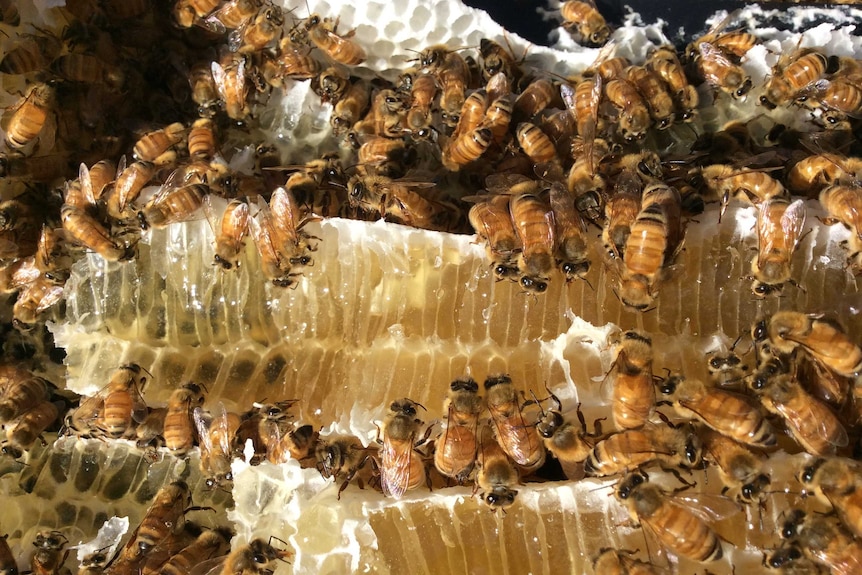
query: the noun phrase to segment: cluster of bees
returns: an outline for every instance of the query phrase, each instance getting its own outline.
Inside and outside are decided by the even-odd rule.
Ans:
[[[862,349],[848,337],[836,320],[784,310],[757,322],[750,331],[755,364],[750,370],[736,352],[708,356],[709,382],[691,379],[669,369],[665,378],[654,375],[652,338],[634,329],[614,335],[613,363],[603,382],[601,395],[607,399],[614,431],[603,433],[601,419],[595,421],[591,432],[578,405],[577,420],[564,415],[562,402],[554,395],[526,400],[508,374],[488,375],[482,397],[477,381],[467,376],[451,382],[441,422],[428,425],[418,416],[424,407],[406,397],[392,402],[378,427],[377,440],[366,447],[358,436],[322,435],[310,425],[299,425],[290,414],[291,400],[257,405],[245,413],[228,412],[222,404],[205,409],[206,386],[190,382],[174,391],[166,407],[148,407],[141,394],[148,373],[135,363],[118,368],[105,388],[69,412],[64,421],[65,433],[86,437],[132,440],[149,454],[185,457],[198,446],[201,472],[210,488],[229,488],[232,460],[252,445],[252,464],[297,461],[339,484],[338,498],[352,481],[378,489],[384,496],[398,498],[414,488],[473,484],[473,493],[494,512],[514,505],[522,482],[548,479],[546,463],[557,462],[565,479],[620,477],[614,493],[633,518],[668,552],[697,562],[721,560],[726,546],[710,524],[739,512],[740,506],[765,507],[770,495],[769,453],[780,448],[812,454],[796,476],[804,493],[812,493],[835,511],[832,518],[806,514],[802,509],[787,510],[781,532],[786,542],[764,555],[764,563],[773,567],[822,565],[838,573],[851,573],[862,564],[862,502],[858,458],[862,404]],[[18,369],[19,380],[7,380],[0,407],[4,422],[18,416],[8,429],[3,451],[26,449],[46,428],[27,414],[43,405],[45,383]],[[692,473],[715,466],[726,496],[695,504],[680,493],[696,486]],[[146,518],[105,573],[127,573],[141,565],[144,543],[135,542],[150,531]],[[175,484],[167,488],[173,503],[162,507],[159,495],[151,508],[181,514],[193,508],[174,499],[189,495]],[[674,476],[683,485],[673,493],[650,481],[646,470],[655,467]],[[212,552],[223,547],[224,532],[192,533],[210,542]],[[172,523],[185,546],[190,536],[178,523]],[[623,553],[616,553],[617,561],[639,561]],[[605,552],[596,558],[597,565],[611,560]],[[29,444],[15,434],[25,427]],[[657,409],[664,404],[672,407],[671,416]],[[705,521],[701,505],[712,519]]]

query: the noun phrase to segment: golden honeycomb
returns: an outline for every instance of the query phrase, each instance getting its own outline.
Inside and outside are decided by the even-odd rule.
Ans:
[[[389,223],[328,218],[306,229],[320,239],[314,266],[307,268],[294,290],[275,287],[262,276],[258,254],[249,240],[239,269],[228,273],[213,265],[213,230],[205,218],[153,230],[133,261],[118,264],[91,253],[75,263],[65,289],[65,312],[47,323],[57,345],[65,349],[65,387],[83,395],[103,389],[116,366],[136,362],[152,374],[145,393],[148,404],[164,405],[173,390],[188,381],[206,381],[209,406],[221,401],[231,409],[244,410],[254,401],[296,399],[296,421],[372,443],[389,401],[407,396],[427,408],[427,421],[442,417],[448,383],[466,373],[481,381],[489,374],[507,372],[525,396],[556,393],[570,417],[579,402],[590,420],[608,413],[600,388],[612,362],[610,335],[620,328],[645,330],[654,338],[656,375],[666,367],[696,378],[706,378],[705,353],[724,350],[758,318],[785,309],[837,316],[855,341],[862,339],[857,280],[844,268],[846,230],[818,224],[819,204],[808,201],[810,231],[801,241],[791,269],[802,288],[788,288],[780,298],[756,299],[750,294],[750,261],[756,247],[754,208],[731,204],[719,225],[715,204],[687,226],[684,246],[652,310],[640,314],[624,308],[611,288],[613,281],[594,245],[590,283],[552,281],[546,294],[526,295],[516,283],[495,281],[483,247],[474,236],[430,232]],[[647,550],[641,530],[627,525],[627,511],[611,496],[616,479],[524,483],[515,505],[505,513],[491,513],[468,486],[417,490],[394,502],[371,488],[348,487],[338,500],[338,486],[296,463],[251,465],[235,460],[233,493],[205,489],[196,454],[185,460],[164,454],[156,462],[127,442],[65,438],[47,446],[35,445],[23,462],[0,459],[0,484],[13,503],[0,518],[0,529],[18,549],[28,548],[38,530],[61,529],[72,544],[92,539],[106,519],[127,516],[135,526],[159,487],[184,478],[193,489],[195,504],[213,506],[218,513],[195,512],[193,520],[204,525],[230,524],[236,531],[235,545],[256,537],[280,536],[296,554],[289,564],[279,563],[275,573],[589,573],[592,556],[603,547]],[[483,37],[505,33],[487,15],[456,2],[399,2],[390,14],[385,3],[312,2],[309,10],[338,15],[368,52],[367,70],[389,75],[400,70],[404,51],[435,43],[474,45]],[[712,574],[761,570],[761,550],[778,546],[777,525],[787,505],[803,505],[793,475],[808,456],[777,453],[768,459],[773,491],[763,511],[748,509],[716,525],[730,559],[709,567]],[[314,100],[307,86],[299,84],[262,115],[267,137],[300,159],[315,155],[328,139],[326,110],[299,115]],[[821,12],[836,19],[807,33],[808,42],[862,56],[862,44],[843,23],[859,13]],[[561,34],[557,50],[536,48],[536,64],[563,74],[592,62],[595,50],[565,50],[571,41]],[[710,124],[758,114],[752,99],[704,116]],[[647,33],[633,26],[620,29],[621,49],[636,53]],[[694,473],[700,489],[718,493],[721,484],[713,470]],[[766,28],[758,33],[775,46],[792,46],[796,36]],[[747,66],[761,78],[769,72],[766,48]],[[701,572],[703,567],[682,559],[679,572]],[[756,7],[744,16],[754,22],[764,14]],[[517,50],[524,42],[510,36]]]

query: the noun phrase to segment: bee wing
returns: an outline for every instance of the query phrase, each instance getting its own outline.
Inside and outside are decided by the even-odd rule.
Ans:
[[[195,24],[218,35],[222,35],[226,33],[227,29],[223,22],[220,20],[219,15],[220,9],[203,19],[196,19]]]
[[[227,84],[226,82],[227,76],[226,72],[219,62],[214,61],[211,65],[211,70],[213,79],[220,97],[222,101],[226,101],[230,98],[227,94]]]
[[[149,413],[149,409],[137,384],[132,384],[129,389],[129,394],[132,401],[132,419],[137,423],[141,423],[145,421]]]
[[[51,285],[42,295],[39,304],[36,308],[37,314],[47,310],[62,299],[64,292],[64,286]]]
[[[224,555],[219,557],[214,558],[203,561],[196,564],[189,573],[189,575],[220,575],[224,570],[225,565],[228,559],[229,555]]]
[[[511,188],[521,183],[533,181],[529,178],[521,174],[505,173],[495,173],[486,177],[485,182],[485,187],[489,192],[494,193],[506,194],[510,193]]]
[[[388,435],[384,435],[384,442],[381,451],[381,485],[386,496],[390,496],[397,499],[403,496],[410,482],[410,473],[414,439],[413,435],[407,440],[393,444]]]
[[[221,204],[223,203],[222,198],[218,197],[213,194],[209,194],[204,198],[203,207],[203,211],[211,229],[216,237],[218,239],[221,228],[222,217],[219,216],[219,210],[215,203]]]
[[[283,187],[279,187],[272,194],[269,205],[272,217],[271,222],[276,235],[279,245],[296,244],[298,237],[298,233],[300,218],[299,208],[294,196],[291,192]]]
[[[773,402],[776,409],[785,419],[787,424],[799,428],[798,422],[802,422],[804,426],[809,423],[821,438],[828,439],[829,443],[837,447],[844,447],[850,442],[845,428],[835,417],[831,410],[824,404],[812,397],[807,397],[801,401],[791,402]],[[832,438],[832,425],[837,426],[837,434]],[[799,408],[794,408],[794,404],[799,404]]]
[[[670,496],[672,503],[686,509],[706,523],[710,523],[717,522],[737,514],[742,510],[742,506],[732,499],[723,495],[706,493],[690,493],[686,492]]]
[[[217,407],[215,417],[211,423],[220,433],[218,439],[220,451],[224,454],[231,454],[231,440],[233,436],[230,427],[229,417],[225,405],[220,401]]]
[[[722,50],[709,42],[702,42],[698,45],[698,49],[702,58],[713,62],[722,68],[735,67],[735,66]],[[711,73],[704,73],[705,79],[712,87],[721,87],[721,78]]]
[[[788,206],[781,218],[781,227],[783,232],[794,249],[799,241],[806,218],[806,212],[803,200],[797,199]]]
[[[107,390],[107,386],[94,395],[83,400],[75,411],[75,419],[83,421],[88,425],[96,419],[103,408],[104,402],[104,395]]]
[[[506,453],[518,464],[524,464],[529,461],[533,445],[529,445],[534,441],[538,441],[538,435],[529,433],[529,428],[535,427],[525,421],[522,411],[518,408],[513,416],[507,416],[498,409],[488,406],[495,426],[497,441]],[[524,439],[528,445],[524,446]]]
[[[92,206],[96,206],[96,201],[89,170],[85,163],[82,162],[79,167],[79,181],[81,185],[84,196],[88,204]]]
[[[192,412],[192,416],[197,433],[202,447],[208,452],[212,451],[212,444],[209,432],[209,428],[213,421],[212,416],[203,410],[200,406],[196,406]]]

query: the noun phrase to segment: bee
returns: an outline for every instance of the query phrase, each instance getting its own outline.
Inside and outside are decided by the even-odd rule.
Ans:
[[[739,340],[739,338],[733,345],[728,353],[715,352],[711,353],[707,356],[707,369],[711,379],[716,385],[723,386],[734,386],[742,384],[749,371],[748,365],[744,364],[742,358],[734,351],[735,347]]]
[[[182,530],[184,523],[184,515],[191,505],[191,492],[187,484],[182,481],[176,481],[159,489],[140,523],[111,566],[112,572],[121,573],[132,572],[143,563],[148,553],[167,540],[174,534]]]
[[[163,436],[165,441],[165,445],[175,456],[182,456],[193,447],[195,439],[195,431],[192,414],[195,407],[202,405],[204,401],[204,388],[200,385],[191,382],[184,384],[181,388],[174,390],[168,401],[167,411],[165,416]]]
[[[849,442],[846,430],[827,405],[816,399],[807,392],[787,374],[778,358],[769,361],[754,374],[748,383],[749,388],[760,398],[762,404],[769,412],[782,417],[789,433],[803,449],[812,454],[821,456],[834,455],[836,448],[846,446]]]
[[[516,83],[521,74],[516,61],[511,52],[506,50],[503,46],[496,42],[487,38],[481,38],[479,48],[483,78],[487,80],[500,73]]]
[[[355,436],[336,436],[334,437],[320,438],[315,447],[314,452],[318,470],[324,478],[332,477],[336,483],[341,482],[338,492],[337,498],[340,499],[340,495],[357,474],[365,465],[369,457],[368,451]]]
[[[540,416],[536,423],[536,428],[543,441],[546,448],[560,463],[567,480],[577,480],[583,478],[584,474],[583,464],[595,446],[595,441],[601,434],[600,418],[594,422],[595,434],[588,434],[586,422],[578,404],[576,413],[580,427],[576,427],[572,421],[566,421],[561,412],[562,405],[559,399],[551,392],[550,397],[556,407],[545,413],[543,409]]]
[[[61,209],[61,220],[64,229],[70,238],[109,261],[124,261],[134,257],[134,250],[118,242],[102,224],[83,209],[72,205],[64,205]]]
[[[149,162],[136,161],[127,166],[126,157],[122,155],[118,167],[117,176],[113,188],[113,194],[108,203],[108,211],[114,217],[120,218],[125,211],[127,206],[131,205],[137,198],[143,189],[152,179],[155,174],[156,168],[154,164]]]
[[[857,77],[838,77],[831,80],[822,79],[817,81],[800,91],[796,99],[796,103],[805,104],[812,102],[818,103],[823,112],[823,119],[826,127],[832,129],[841,127],[846,116],[857,117],[862,115],[862,84]]]
[[[47,399],[49,394],[48,386],[45,380],[34,376],[27,370],[16,370],[7,380],[2,387],[2,393],[0,393],[0,423],[7,423],[15,419]]]
[[[159,569],[159,573],[163,575],[181,575],[190,573],[195,566],[201,563],[227,554],[230,550],[230,541],[232,534],[228,528],[218,528],[216,529],[206,529],[189,545],[170,557]]]
[[[216,227],[216,233],[214,263],[226,270],[238,268],[240,264],[239,260],[245,246],[244,239],[249,232],[250,222],[250,213],[247,198],[236,198],[229,202]],[[214,215],[213,197],[209,195],[204,198],[204,206],[209,214]],[[212,217],[211,221],[216,218]]]
[[[676,107],[678,111],[678,119],[688,123],[694,119],[699,102],[699,96],[697,90],[689,83],[684,70],[677,57],[676,52],[671,46],[661,46],[648,56],[645,66],[662,78],[669,88]]]
[[[647,105],[634,84],[624,79],[615,79],[608,82],[605,89],[605,94],[607,98],[617,109],[619,113],[617,131],[628,143],[642,140],[651,124],[651,118]]]
[[[386,89],[377,93],[373,100],[369,111],[365,118],[354,126],[354,131],[365,134],[373,134],[393,138],[401,137],[403,130],[402,126],[404,115],[404,103],[392,89]]]
[[[57,575],[61,573],[61,569],[68,556],[68,550],[64,551],[65,546],[68,544],[68,539],[59,531],[41,531],[37,533],[33,545],[37,548],[31,560],[31,572],[35,575]]]
[[[133,432],[135,424],[143,422],[146,418],[148,413],[148,408],[141,394],[141,390],[146,382],[145,371],[140,365],[132,363],[117,368],[112,375],[109,383],[94,396],[83,401],[79,409],[83,414],[96,412],[97,416],[93,419],[91,427],[97,429],[109,438],[117,438],[124,437]]]
[[[188,135],[187,144],[189,155],[193,160],[210,160],[216,155],[218,151],[214,129],[214,124],[212,120],[207,118],[200,118],[193,123]]]
[[[239,55],[228,55],[223,58],[221,62],[211,62],[211,73],[224,109],[230,119],[241,121],[245,120],[250,114],[250,108],[248,100],[248,96],[250,85],[247,81],[246,68],[246,57]]]
[[[593,569],[596,575],[658,575],[659,571],[652,565],[635,558],[633,556],[635,552],[624,550],[618,550],[607,548],[602,548],[593,560]]]
[[[51,34],[38,35],[24,34],[18,36],[15,47],[7,51],[0,62],[0,72],[11,75],[21,75],[44,70],[59,53],[62,48],[62,43],[60,39]],[[0,21],[2,21],[2,6],[0,6]]]
[[[247,21],[229,36],[229,48],[233,51],[242,54],[247,54],[261,51],[269,44],[274,41],[279,40],[283,32],[284,16],[281,8],[273,4],[257,12],[254,18]]]
[[[489,128],[479,127],[450,140],[443,150],[442,161],[444,166],[451,171],[458,171],[463,167],[479,159],[488,149],[493,142],[493,133]]]
[[[641,210],[632,226],[623,257],[623,268],[617,295],[625,305],[641,311],[646,310],[653,302],[656,286],[662,271],[674,258],[681,244],[683,232],[680,219],[681,213],[679,192],[675,188],[662,184],[652,184],[644,190]]]
[[[671,497],[656,486],[649,483],[647,475],[641,471],[625,476],[616,487],[615,495],[627,508],[632,518],[653,535],[660,544],[680,556],[701,562],[712,562],[722,558],[723,551],[720,539],[702,517],[708,511],[717,518],[727,515],[737,510],[723,512],[717,508],[695,508]]]
[[[673,375],[664,380],[659,386],[660,393],[672,403],[676,412],[682,417],[690,419],[698,419],[712,429],[746,445],[761,447],[769,447],[775,445],[776,439],[771,426],[759,410],[748,403],[742,396],[725,390],[714,388],[698,380],[690,379],[677,375]]]
[[[556,263],[568,282],[576,278],[585,279],[590,268],[589,249],[587,238],[586,222],[576,208],[569,192],[562,184],[556,183],[551,185],[549,198],[554,220],[555,230],[554,234],[556,243],[555,252]]]
[[[316,249],[308,241],[313,238],[302,229],[309,223],[320,218],[313,215],[303,215],[292,193],[283,187],[279,187],[271,194],[268,210],[273,238],[284,271],[288,271],[292,265],[307,266],[312,264],[312,258],[307,253]]]
[[[416,417],[416,403],[405,398],[394,402],[390,406],[382,427],[383,440],[379,436],[381,432],[379,426],[377,442],[382,443],[381,452],[380,480],[384,495],[398,499],[408,490],[416,488],[426,482],[426,472],[422,456],[416,449],[419,430],[423,422]]]
[[[857,378],[862,372],[862,349],[852,341],[838,322],[820,315],[810,314],[788,311],[782,311],[773,315],[765,325],[759,324],[755,327],[755,341],[763,341],[767,334],[771,344],[776,351],[782,354],[790,354],[799,346],[814,358],[835,373],[846,377]]]
[[[520,121],[528,120],[539,114],[558,98],[554,84],[549,80],[545,78],[538,78],[530,83],[517,97],[514,103],[513,110],[513,119]]]
[[[4,23],[14,27],[18,26],[20,23],[20,16],[17,5],[17,0],[0,0],[0,23]]]
[[[823,222],[829,224],[839,222],[849,229],[853,235],[862,240],[862,201],[862,188],[855,186],[836,184],[825,188],[819,194],[820,203],[829,216]]]
[[[655,123],[657,129],[662,130],[669,128],[673,124],[674,114],[674,103],[670,93],[666,89],[659,76],[646,67],[636,66],[631,66],[625,70],[625,78],[636,87],[646,103],[650,116]]]
[[[416,138],[425,139],[431,136],[432,105],[438,90],[435,77],[430,74],[420,74],[413,79],[410,94],[410,107],[407,111],[405,118],[405,128]]]
[[[846,189],[856,190],[855,186],[840,186],[841,180],[853,177],[854,168],[858,167],[847,162],[850,158],[845,158],[836,154],[823,153],[805,157],[793,165],[787,173],[787,187],[793,192],[808,195],[812,195],[817,192],[822,193],[825,187],[835,184]]]
[[[71,52],[58,57],[51,63],[51,70],[60,78],[69,82],[78,82],[88,84],[100,84],[106,86],[111,92],[119,92],[122,88],[125,81],[125,75],[120,68],[106,63],[94,55],[90,54]]]
[[[288,287],[296,283],[294,279],[299,274],[291,273],[292,265],[289,259],[283,256],[273,217],[267,205],[262,201],[261,209],[255,217],[250,219],[250,227],[260,258],[262,270],[267,279],[279,287]],[[303,258],[309,256],[298,256]]]
[[[334,61],[349,66],[355,66],[364,62],[366,58],[365,52],[361,46],[350,38],[354,35],[355,31],[351,31],[344,35],[338,35],[337,30],[338,20],[334,24],[329,18],[321,18],[318,14],[313,14],[306,20],[305,27],[310,41]]]
[[[64,290],[63,285],[58,285],[57,280],[42,274],[23,289],[19,294],[13,306],[13,324],[20,330],[31,330],[40,315],[59,302],[64,297]]]
[[[751,266],[753,277],[752,291],[759,298],[775,293],[780,293],[785,283],[795,283],[791,277],[790,261],[793,253],[798,245],[805,219],[805,209],[803,200],[797,200],[791,203],[783,198],[771,198],[761,203],[758,208],[757,230],[758,234],[758,256],[752,260]]]
[[[197,112],[199,116],[206,118],[211,118],[217,113],[219,105],[219,97],[218,90],[213,77],[211,64],[209,61],[203,60],[192,66],[189,75],[188,80],[190,85],[191,97],[192,101],[198,105]]]
[[[596,443],[584,463],[584,470],[587,475],[601,477],[625,473],[626,471],[640,467],[655,461],[672,466],[691,469],[700,464],[702,456],[702,446],[699,437],[683,429],[649,423],[639,429],[630,429],[615,433]]]
[[[294,429],[283,421],[278,421],[267,418],[261,424],[261,435],[267,447],[267,460],[273,463],[284,463],[292,459],[299,461],[312,457],[317,441],[317,434],[311,425],[304,425]]]
[[[509,126],[512,120],[513,106],[509,95],[496,99],[489,105],[482,122],[481,127],[491,130],[493,141],[499,145],[503,145],[509,134]],[[550,137],[541,130],[542,129],[537,127],[545,136]],[[526,145],[530,145],[529,140]],[[538,139],[541,140],[541,134]]]
[[[862,571],[862,542],[855,538],[832,519],[820,514],[807,514],[803,511],[795,509],[785,514],[786,518],[781,527],[780,533],[782,538],[790,540],[801,548],[806,557],[818,564],[826,567],[835,575],[849,575]]]
[[[279,46],[276,55],[272,57],[264,55],[264,60],[261,66],[263,75],[267,82],[273,87],[284,87],[284,78],[302,80],[319,77],[321,71],[319,62],[311,57],[308,48],[304,48],[293,43],[289,37],[284,37],[279,42]]]
[[[536,195],[528,193],[523,193],[511,197],[509,205],[513,223],[522,248],[517,260],[518,267],[521,273],[520,284],[525,290],[541,294],[547,290],[550,270],[554,267],[555,233],[553,213],[549,205]]]
[[[136,446],[141,449],[152,448],[154,445],[161,444],[161,438],[164,428],[164,422],[167,412],[167,407],[150,408],[145,419],[137,425],[135,432],[135,438]],[[70,428],[75,429],[79,427],[73,424]]]
[[[468,218],[478,237],[486,242],[486,253],[491,261],[494,274],[498,281],[504,279],[514,279],[518,274],[518,268],[515,262],[516,252],[520,246],[520,242],[514,228],[509,210],[509,197],[505,195],[493,195],[487,199],[481,200],[470,209]]]
[[[612,413],[615,426],[621,429],[632,429],[641,427],[648,421],[655,408],[655,387],[653,383],[652,366],[653,357],[652,340],[647,334],[633,330],[622,332],[620,339],[615,347],[615,359],[604,382],[612,384]]]
[[[158,166],[162,166],[173,162],[176,156],[172,149],[184,139],[186,130],[182,123],[177,122],[145,134],[134,144],[133,153],[135,159],[144,162],[150,162]]]
[[[567,109],[574,115],[577,125],[577,132],[584,143],[584,154],[590,163],[592,160],[592,146],[596,136],[602,127],[599,118],[599,108],[604,92],[604,84],[601,75],[596,75],[591,78],[584,79],[577,83],[574,89],[564,82],[560,87],[561,96]],[[590,165],[590,171],[593,171],[594,166]]]
[[[31,87],[26,94],[11,108],[11,112],[6,123],[3,127],[5,131],[5,143],[10,149],[18,150],[26,147],[40,136],[54,111],[56,103],[56,90],[52,85],[41,83]]]
[[[722,494],[730,492],[737,502],[744,504],[750,504],[763,501],[766,495],[764,491],[771,482],[769,475],[763,471],[763,458],[756,455],[746,447],[738,443],[724,434],[711,430],[705,430],[702,434],[704,460],[716,465],[723,485]]]
[[[196,218],[205,198],[209,191],[209,186],[202,183],[193,183],[184,185],[179,181],[180,177],[173,178],[169,178],[154,197],[138,212],[138,219],[141,229],[145,231],[150,228],[164,228],[171,224],[190,220]],[[181,172],[173,172],[178,175]]]
[[[221,34],[227,29],[234,30],[238,29],[251,20],[259,13],[264,3],[264,0],[229,0],[219,8],[206,20],[205,27],[217,33]]]
[[[411,149],[406,146],[406,142],[402,139],[393,139],[380,136],[371,136],[361,141],[357,137],[356,142],[359,146],[357,153],[359,164],[364,166],[367,174],[395,178],[406,173],[406,166],[412,159]]]
[[[469,476],[473,469],[476,457],[477,447],[476,431],[479,414],[482,408],[481,398],[478,394],[478,385],[470,376],[452,381],[444,406],[447,416],[447,423],[435,445],[434,464],[437,470],[446,477],[455,478],[461,483]]]
[[[836,457],[834,458],[818,458],[802,469],[797,478],[806,490],[810,489],[814,491],[818,498],[833,508],[846,527],[858,538],[862,532],[862,483],[860,483],[860,467],[857,461],[849,459]]]
[[[312,80],[312,88],[320,97],[322,103],[332,102],[337,103],[351,86],[351,84],[348,74],[340,67],[329,67]]]
[[[750,76],[746,74],[742,68],[731,60],[722,49],[712,43],[702,41],[697,43],[698,52],[694,60],[701,74],[709,85],[726,93],[737,99],[744,99],[753,86]]]
[[[518,491],[514,489],[520,481],[518,469],[514,465],[499,443],[495,441],[491,429],[484,424],[478,431],[479,441],[479,448],[477,454],[477,460],[478,472],[476,478],[476,490],[481,489],[480,499],[495,513],[499,508],[504,511],[514,503]]]
[[[450,127],[454,127],[458,124],[460,112],[466,98],[466,90],[469,82],[470,72],[465,59],[456,52],[448,52],[440,68],[436,73],[441,92],[439,105],[443,122]]]
[[[701,168],[701,174],[704,184],[720,198],[722,203],[721,214],[722,216],[731,197],[741,200],[755,206],[771,198],[786,197],[787,193],[781,182],[762,171],[736,168],[730,165],[722,164],[714,164]]]
[[[770,110],[794,100],[796,94],[823,77],[826,72],[828,62],[826,56],[816,50],[802,49],[782,56],[778,63],[773,67],[772,72],[763,89],[763,93],[760,97],[759,101],[761,105]]]
[[[534,163],[539,164],[550,162],[556,160],[556,149],[553,142],[539,127],[534,124],[526,122],[523,122],[518,125],[516,135],[519,144],[521,148]]]
[[[176,0],[172,10],[174,18],[178,25],[183,28],[189,28],[201,20],[205,19],[213,13],[220,5],[220,0]]]
[[[42,438],[42,433],[57,420],[60,414],[58,407],[53,403],[44,400],[22,414],[6,426],[6,439],[0,451],[17,459],[22,455],[23,451],[29,449],[38,438],[45,444],[47,443]]]
[[[614,259],[620,259],[624,257],[626,244],[631,233],[631,228],[641,210],[641,190],[642,186],[640,178],[630,170],[624,170],[617,178],[613,192],[605,203],[605,220],[602,227],[602,237],[603,245],[610,257]]]
[[[485,380],[484,385],[486,392],[486,404],[492,420],[497,440],[503,450],[526,475],[540,469],[546,458],[544,446],[535,427],[527,424],[522,412],[522,407],[518,402],[515,388],[510,377],[505,374],[488,376]]]
[[[333,113],[330,120],[333,130],[336,135],[345,132],[353,127],[360,119],[369,106],[371,87],[369,83],[360,79],[351,83],[344,96],[338,100],[334,107]]]
[[[205,483],[208,488],[215,488],[232,481],[231,465],[234,439],[241,422],[239,414],[225,411],[224,405],[220,403],[217,412],[213,414],[207,413],[199,405],[192,410],[192,416],[197,434],[200,451],[200,465],[202,474],[206,477]]]
[[[591,46],[599,46],[606,43],[610,35],[610,29],[605,19],[597,9],[595,3],[591,0],[584,1],[574,0],[562,2],[560,10],[563,21],[563,27],[581,41]]]
[[[254,539],[247,544],[238,546],[229,554],[219,575],[263,575],[274,571],[270,566],[273,561],[286,559],[293,555],[292,551],[278,549],[261,539]]]
[[[482,124],[488,112],[488,97],[487,92],[484,88],[473,92],[466,98],[461,108],[455,129],[451,136],[450,141],[459,139],[462,136],[480,127],[488,128]]]

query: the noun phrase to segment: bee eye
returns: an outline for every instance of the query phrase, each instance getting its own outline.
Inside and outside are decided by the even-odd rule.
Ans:
[[[265,564],[268,562],[266,557],[262,554],[261,553],[257,553],[253,555],[253,561],[256,563],[261,564]]]
[[[352,187],[351,192],[351,196],[356,199],[360,198],[363,194],[363,188],[361,184],[357,183]]]

